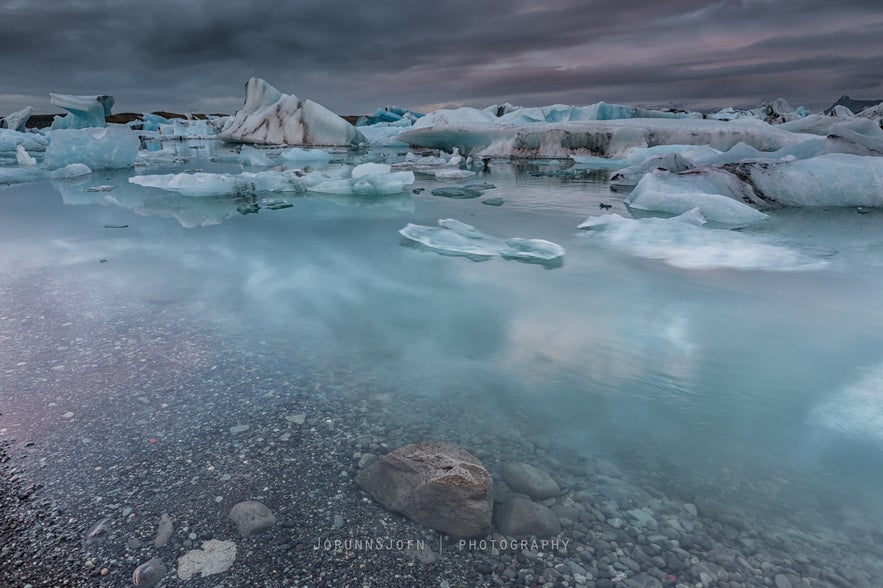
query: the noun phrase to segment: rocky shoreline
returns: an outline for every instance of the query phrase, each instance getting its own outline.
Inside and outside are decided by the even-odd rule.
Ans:
[[[547,443],[513,439],[484,439],[475,451],[494,474],[496,510],[515,501],[535,501],[552,513],[561,533],[514,537],[496,533],[466,542],[437,533],[378,506],[353,481],[367,455],[376,455],[428,433],[426,423],[397,427],[379,416],[398,420],[391,405],[378,412],[372,401],[307,403],[302,397],[299,414],[270,411],[209,435],[185,440],[187,451],[163,452],[166,441],[145,444],[155,455],[115,455],[120,462],[112,476],[80,480],[48,480],[44,488],[32,481],[25,463],[9,457],[25,449],[7,442],[2,469],[3,514],[0,584],[20,586],[125,586],[138,566],[157,557],[164,562],[166,585],[176,585],[179,558],[213,540],[233,541],[237,560],[223,573],[188,580],[194,586],[594,586],[599,588],[722,587],[874,587],[881,581],[880,529],[871,525],[845,533],[826,530],[807,510],[805,524],[820,525],[813,531],[792,527],[787,520],[760,520],[730,504],[708,500],[689,502],[661,491],[652,470],[624,470],[625,464],[573,454]],[[261,501],[279,522],[252,536],[241,536],[227,514],[239,500]],[[524,465],[543,471],[542,483],[559,486],[558,496],[538,499],[513,491]],[[93,491],[91,500],[61,508],[52,500]],[[160,513],[172,524],[166,541],[157,541],[162,527]],[[187,466],[199,462],[199,475]]]

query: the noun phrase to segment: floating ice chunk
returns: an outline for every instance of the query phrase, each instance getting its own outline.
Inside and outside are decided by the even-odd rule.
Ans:
[[[19,144],[17,147],[17,151],[16,155],[17,163],[21,166],[37,166],[37,160],[33,157],[28,154],[23,145]]]
[[[187,160],[182,158],[178,150],[172,147],[165,147],[161,149],[153,151],[147,150],[140,150],[136,158],[135,166],[145,166],[165,164],[183,163]]]
[[[826,146],[829,153],[847,153],[859,155],[869,155],[878,156],[883,155],[883,131],[877,122],[864,118],[856,118],[841,122],[832,126],[827,137]]]
[[[562,246],[556,243],[540,239],[511,238],[505,241],[505,246],[498,252],[503,258],[526,261],[549,262],[560,259],[564,256],[565,252]]]
[[[429,113],[413,124],[414,129],[428,128],[442,126],[471,126],[477,124],[490,124],[495,125],[498,121],[497,117],[487,112],[469,107],[464,107],[456,109],[440,109]]]
[[[404,237],[429,249],[445,255],[462,256],[478,261],[489,259],[498,256],[508,259],[544,264],[552,266],[559,265],[565,253],[561,246],[545,240],[515,238],[506,240],[483,233],[473,226],[454,219],[440,219],[437,227],[418,225],[410,223],[398,232]]]
[[[4,129],[0,128],[0,152],[12,152],[17,151],[19,144],[29,151],[36,151],[45,150],[48,140],[45,135],[27,132],[21,132],[10,129]]]
[[[138,135],[127,126],[113,125],[103,128],[63,129],[50,131],[50,141],[42,164],[48,169],[55,169],[71,163],[83,163],[94,169],[112,169],[134,167],[140,145]]]
[[[610,178],[610,184],[613,189],[630,188],[637,185],[646,174],[659,170],[662,171],[678,172],[690,169],[694,165],[690,161],[686,159],[679,153],[671,153],[664,155],[660,155],[651,157],[638,164],[628,166],[612,174]]]
[[[238,159],[240,163],[247,166],[260,167],[270,167],[276,164],[272,162],[264,151],[245,145],[243,145]]]
[[[193,173],[139,175],[129,178],[130,183],[142,186],[158,188],[188,196],[211,196],[249,194],[261,191],[278,192],[302,192],[305,188],[305,181],[301,175],[293,171],[265,171],[265,172],[233,174],[207,173],[203,172]]]
[[[199,119],[185,119],[175,118],[165,123],[161,123],[157,125],[160,138],[167,139],[200,139],[217,138],[220,126],[228,120],[225,116],[221,118]]]
[[[413,172],[409,171],[391,172],[388,164],[366,163],[355,167],[352,171],[350,178],[331,179],[309,184],[308,190],[314,192],[341,195],[357,195],[362,196],[389,195],[401,193],[407,185],[413,184],[415,180]]]
[[[348,146],[366,142],[364,136],[344,119],[322,106],[309,100],[301,101],[295,96],[282,93],[262,79],[252,77],[247,81],[245,103],[218,135],[226,141],[265,144]]]
[[[0,167],[0,184],[7,184],[31,182],[49,179],[66,179],[73,178],[92,173],[91,169],[87,166],[82,164],[71,164],[66,166],[50,171],[34,166],[14,167]]]
[[[387,164],[375,163],[366,163],[355,166],[351,172],[351,178],[359,178],[363,176],[377,174],[387,174],[391,173],[391,166]]]
[[[696,209],[710,222],[717,225],[730,228],[744,227],[768,219],[767,215],[733,198],[733,192],[729,190],[730,186],[724,186],[729,195],[705,191],[696,186],[697,182],[691,182],[689,176],[660,172],[646,174],[625,201],[629,208],[677,215]]]
[[[0,129],[7,129],[15,131],[24,132],[26,129],[26,124],[34,109],[30,106],[0,118]]]
[[[412,126],[410,121],[408,124],[403,126],[399,125],[387,125],[377,124],[369,126],[357,126],[359,130],[365,138],[366,143],[374,147],[406,147],[407,145],[396,138],[403,129]]]
[[[671,266],[693,270],[726,269],[776,271],[813,270],[826,267],[827,262],[782,243],[741,232],[697,226],[695,211],[689,211],[684,215],[668,219],[650,218],[637,220],[624,218],[614,213],[588,219],[579,226],[587,231],[586,236],[606,246],[638,257],[660,260]]]
[[[306,149],[294,147],[283,151],[279,155],[280,158],[288,162],[302,164],[306,164],[314,167],[318,167],[327,164],[333,157],[329,152],[319,149]]]
[[[476,172],[470,170],[456,169],[442,169],[440,170],[435,170],[433,173],[436,178],[443,179],[462,179],[468,177],[474,176]]]
[[[773,205],[796,206],[857,206],[876,207],[883,206],[883,157],[877,157],[846,154],[825,154],[813,158],[775,163],[761,162],[744,162],[728,165],[724,167],[750,185],[756,195],[756,199]],[[706,171],[720,176],[720,171],[710,168],[689,181],[702,181],[701,177]]]
[[[69,179],[91,174],[92,170],[86,165],[82,163],[72,163],[48,172],[48,177],[51,179]]]
[[[141,127],[142,131],[151,132],[158,132],[161,125],[167,125],[171,123],[171,120],[163,116],[151,113],[143,113],[141,116]]]
[[[106,117],[111,116],[111,110],[114,103],[114,98],[108,95],[92,96],[81,96],[50,93],[50,103],[69,111],[67,115],[54,117],[51,127],[52,130],[65,129],[80,129],[94,127],[107,127]]]

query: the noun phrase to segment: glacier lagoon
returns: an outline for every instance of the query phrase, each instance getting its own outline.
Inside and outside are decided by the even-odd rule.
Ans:
[[[151,541],[156,517],[168,510],[203,541],[225,525],[210,509],[258,495],[284,513],[297,476],[333,481],[296,514],[312,529],[333,529],[332,517],[380,521],[409,537],[420,527],[364,501],[349,476],[360,456],[427,439],[455,442],[478,454],[494,474],[504,462],[526,461],[547,469],[569,490],[586,492],[607,530],[593,536],[586,521],[564,528],[563,535],[592,550],[594,565],[574,551],[549,555],[550,561],[575,562],[599,582],[628,586],[653,570],[688,586],[707,577],[736,586],[817,578],[831,585],[874,585],[883,578],[879,542],[883,517],[883,304],[883,211],[851,207],[768,210],[769,219],[736,231],[705,227],[694,219],[652,217],[625,209],[625,194],[610,190],[609,175],[562,160],[494,161],[485,174],[451,180],[420,172],[401,194],[378,196],[278,192],[190,197],[128,182],[144,169],[96,171],[89,177],[0,186],[0,332],[4,393],[0,430],[23,444],[49,494],[88,523],[113,515],[118,561],[139,562],[121,546],[131,534]],[[439,219],[455,219],[489,235],[548,240],[564,248],[563,264],[547,265],[497,257],[441,255],[398,234],[407,224],[437,226]],[[177,141],[181,159],[153,164],[148,173],[241,172],[233,147],[209,141]],[[472,556],[429,537],[441,557],[426,573],[451,585]],[[333,150],[332,171],[371,161],[403,162],[404,149]],[[434,188],[480,185],[480,197],[463,199],[432,195]],[[417,574],[403,555],[389,570]],[[635,543],[645,555],[637,572],[621,562],[638,560]],[[680,548],[648,548],[678,537]],[[678,566],[666,553],[683,554]]]

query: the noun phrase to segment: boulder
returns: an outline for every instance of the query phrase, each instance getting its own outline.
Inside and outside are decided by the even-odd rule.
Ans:
[[[513,498],[498,508],[496,515],[496,524],[501,533],[510,536],[524,536],[533,535],[539,537],[557,536],[561,531],[560,521],[552,510],[540,504],[520,498]]]
[[[560,489],[556,481],[545,472],[529,464],[521,462],[507,463],[503,469],[503,478],[512,490],[526,495],[537,500],[560,496]]]
[[[133,573],[133,585],[137,588],[153,588],[159,584],[167,573],[167,569],[163,561],[158,558],[154,558],[136,567]]]
[[[478,459],[462,448],[444,442],[423,442],[402,447],[393,451],[362,469],[356,477],[356,483],[387,509],[402,514],[423,525],[456,537],[484,536],[490,531],[493,499],[493,479]]]
[[[276,517],[268,507],[261,503],[256,501],[244,501],[233,506],[229,514],[230,519],[243,537],[249,537],[257,535],[272,528],[276,523]]]

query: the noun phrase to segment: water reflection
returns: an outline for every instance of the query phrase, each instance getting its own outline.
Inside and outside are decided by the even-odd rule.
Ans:
[[[837,251],[818,272],[792,272],[685,269],[603,248],[577,234],[576,225],[612,197],[605,184],[526,174],[513,164],[494,164],[489,177],[506,200],[501,208],[410,193],[387,197],[285,196],[291,208],[270,210],[271,195],[240,198],[186,198],[130,185],[127,172],[97,173],[83,180],[63,181],[50,184],[35,184],[2,193],[9,214],[0,221],[0,269],[8,275],[23,267],[61,274],[79,295],[63,302],[71,315],[95,313],[97,308],[162,307],[257,350],[264,344],[282,356],[297,357],[304,348],[324,351],[424,419],[451,422],[445,410],[486,416],[488,434],[514,431],[600,454],[647,458],[674,480],[688,480],[693,493],[713,466],[747,476],[807,474],[819,488],[829,483],[865,489],[863,508],[880,508],[880,497],[872,492],[881,463],[879,397],[883,351],[883,313],[878,300],[881,284],[880,215],[838,211],[780,211],[750,234],[774,236],[800,252]],[[409,222],[427,225],[448,217],[464,219],[493,234],[544,238],[564,245],[568,262],[556,271],[497,259],[478,264],[401,247],[398,231]],[[243,214],[242,205],[258,205],[259,214]],[[128,224],[125,230],[104,230],[103,224]],[[424,176],[414,187],[438,185]]]

